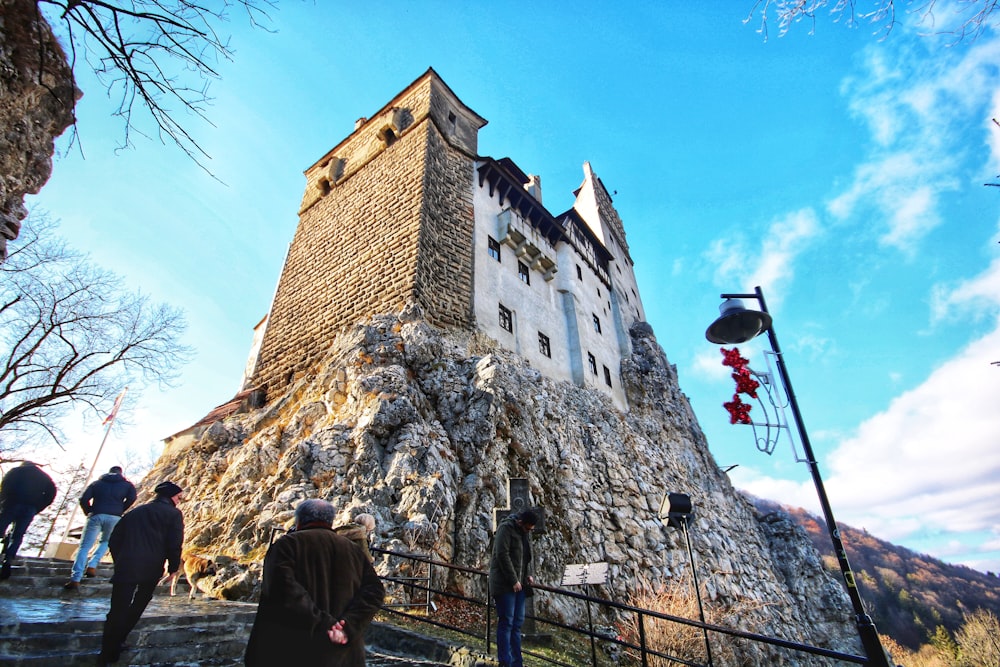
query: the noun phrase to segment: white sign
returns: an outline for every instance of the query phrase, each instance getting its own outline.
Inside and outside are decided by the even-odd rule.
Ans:
[[[588,584],[606,584],[609,565],[605,562],[600,563],[582,564],[571,564],[566,566],[561,585],[564,586],[574,586]]]

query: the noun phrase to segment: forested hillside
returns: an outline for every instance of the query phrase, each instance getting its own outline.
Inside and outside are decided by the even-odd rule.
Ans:
[[[841,534],[852,567],[857,574],[863,599],[872,607],[872,615],[881,634],[889,635],[904,646],[915,650],[922,644],[926,644],[940,625],[953,635],[963,623],[963,614],[984,608],[1000,616],[1000,580],[995,573],[983,573],[968,567],[948,564],[936,559],[881,540],[865,531],[840,523]],[[827,568],[835,572],[839,569],[823,519],[798,508],[791,508],[768,500],[750,498],[761,514],[780,510],[790,514],[806,531],[821,554]]]

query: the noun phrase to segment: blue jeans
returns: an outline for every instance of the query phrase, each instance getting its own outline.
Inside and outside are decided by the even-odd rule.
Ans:
[[[523,659],[521,653],[521,627],[524,622],[526,593],[523,589],[519,592],[511,592],[495,597],[497,613],[497,643],[498,659],[501,664],[513,667],[523,667]]]
[[[27,529],[37,513],[36,508],[32,505],[21,503],[16,504],[8,503],[0,514],[0,536],[4,536],[4,562],[8,565],[12,565]],[[13,528],[8,540],[6,536],[7,529],[13,522]]]
[[[108,550],[108,544],[111,533],[121,517],[116,515],[108,514],[91,514],[87,519],[72,569],[71,577],[72,581],[81,582],[86,567],[95,567]],[[96,540],[100,532],[100,541],[92,557],[88,559],[88,555]]]

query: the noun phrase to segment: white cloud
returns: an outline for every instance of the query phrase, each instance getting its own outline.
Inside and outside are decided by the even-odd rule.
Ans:
[[[993,314],[1000,303],[1000,258],[993,261],[985,272],[973,279],[963,282],[953,289],[945,285],[937,285],[932,289],[931,300],[931,315],[933,324],[960,316],[979,318],[987,314]],[[1000,349],[996,353],[1000,357]]]
[[[942,222],[938,210],[942,193],[958,189],[961,179],[954,178],[963,152],[977,150],[975,145],[966,145],[956,139],[969,123],[980,127],[984,109],[982,91],[1000,88],[1000,80],[995,65],[1000,58],[1000,39],[982,39],[966,51],[947,51],[931,40],[913,48],[935,48],[935,58],[922,53],[901,53],[890,64],[882,48],[872,46],[868,51],[863,74],[843,81],[842,91],[854,116],[866,124],[874,142],[866,161],[856,168],[851,182],[830,200],[827,207],[832,216],[846,223],[869,224],[874,219],[884,226],[877,231],[880,243],[911,255],[925,236]],[[1000,136],[991,136],[988,140],[993,149],[994,164],[1000,163]],[[993,110],[1000,106],[1000,97],[993,95]]]
[[[816,215],[811,209],[804,209],[790,213],[781,219],[773,221],[762,235],[759,250],[750,250],[745,238],[730,238],[713,241],[705,259],[715,267],[715,279],[718,284],[735,284],[747,286],[747,290],[759,285],[767,291],[781,294],[781,286],[793,279],[795,259],[808,247],[821,230]]]
[[[811,482],[801,482],[788,479],[777,478],[763,473],[752,467],[739,466],[729,473],[731,480],[736,487],[746,491],[757,497],[774,500],[789,506],[803,508],[816,515],[821,515],[821,512],[815,487]]]
[[[844,513],[842,520],[856,526],[863,525],[882,538],[893,540],[909,537],[929,526],[944,533],[996,530],[1000,525],[1000,505],[995,501],[1000,494],[1000,412],[996,408],[1000,371],[989,363],[1000,356],[1000,328],[975,341],[931,374],[924,383],[894,399],[886,410],[863,423],[854,437],[843,442],[828,459],[830,500]]]
[[[984,123],[986,127],[987,144],[990,150],[990,154],[989,171],[990,175],[1000,174],[1000,128],[997,124],[1000,120],[1000,88],[993,95],[989,119],[984,119]]]

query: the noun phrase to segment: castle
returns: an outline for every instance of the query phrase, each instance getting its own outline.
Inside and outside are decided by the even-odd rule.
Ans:
[[[622,223],[603,184],[587,163],[572,209],[554,216],[543,206],[540,178],[526,174],[509,158],[497,159],[477,154],[478,131],[488,122],[464,104],[431,68],[375,114],[357,121],[354,132],[305,171],[306,183],[296,233],[289,249],[268,316],[257,327],[242,389],[260,388],[272,396],[320,361],[339,331],[376,313],[398,312],[411,304],[419,306],[428,322],[436,326],[479,330],[524,357],[545,376],[605,391],[620,410],[629,409],[620,376],[621,360],[631,354],[629,327],[645,318]]]

